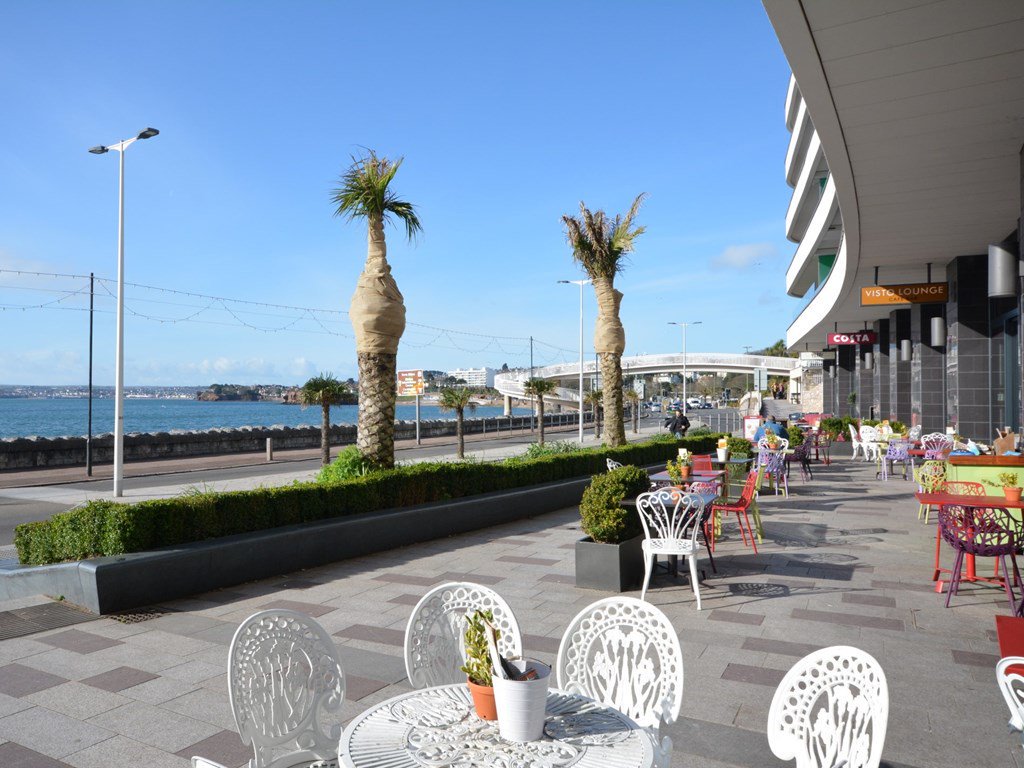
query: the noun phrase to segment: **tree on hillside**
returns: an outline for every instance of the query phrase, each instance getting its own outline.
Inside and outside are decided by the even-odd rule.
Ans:
[[[329,430],[330,426],[330,407],[343,402],[350,393],[346,386],[328,372],[311,378],[300,388],[299,399],[303,407],[314,405],[319,405],[322,410],[321,435],[321,452],[322,466],[327,466],[330,462]]]
[[[623,399],[621,357],[625,348],[625,334],[619,314],[623,294],[614,288],[614,277],[625,268],[626,254],[633,251],[636,238],[645,232],[645,227],[634,227],[633,222],[646,195],[639,194],[624,217],[618,214],[612,221],[602,210],[591,212],[581,201],[579,216],[563,215],[562,220],[573,256],[587,274],[593,285],[598,305],[598,315],[595,327],[594,346],[600,357],[601,373],[604,385],[604,408],[607,419],[607,443],[612,446],[624,445],[626,441],[623,419]]]
[[[753,354],[770,356],[791,357],[798,357],[798,353],[794,352],[788,352],[784,339],[780,339],[764,349],[754,351]]]
[[[537,398],[537,405],[539,421],[539,444],[544,446],[545,438],[544,397],[552,393],[555,389],[556,385],[554,381],[540,378],[531,378],[524,385],[524,393],[529,396],[533,396]]]
[[[331,199],[336,206],[335,214],[348,220],[365,219],[368,227],[368,247],[366,261],[350,304],[349,314],[355,333],[359,372],[358,447],[362,455],[374,466],[389,467],[394,466],[394,420],[397,385],[396,364],[398,345],[405,328],[405,305],[387,260],[384,223],[396,218],[404,225],[406,237],[411,241],[421,229],[421,224],[413,205],[401,199],[389,187],[402,163],[403,158],[393,161],[370,150],[360,158],[353,157],[351,165],[343,173]]]
[[[446,387],[441,390],[438,405],[442,411],[454,412],[456,416],[457,452],[458,459],[464,459],[464,434],[463,430],[464,414],[467,409],[472,413],[476,408],[476,403],[471,400],[472,393],[466,388],[454,388]]]

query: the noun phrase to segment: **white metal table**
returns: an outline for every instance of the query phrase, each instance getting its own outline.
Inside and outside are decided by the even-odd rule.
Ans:
[[[500,737],[496,721],[482,721],[476,716],[467,686],[463,683],[419,690],[392,698],[377,705],[356,718],[345,730],[339,743],[339,763],[350,768],[478,768],[483,765],[492,768],[650,768],[654,763],[654,745],[651,735],[623,714],[584,697],[550,689],[548,695],[547,718],[543,740],[526,743],[507,742]]]

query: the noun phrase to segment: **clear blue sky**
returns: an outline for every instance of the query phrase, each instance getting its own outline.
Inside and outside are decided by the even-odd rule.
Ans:
[[[648,228],[619,283],[628,353],[677,351],[681,339],[669,320],[703,320],[687,337],[691,351],[742,351],[743,345],[764,346],[783,336],[797,303],[784,295],[784,273],[793,249],[782,236],[789,191],[782,176],[787,135],[782,118],[789,69],[760,2],[328,2],[177,2],[169,3],[41,2],[0,4],[0,64],[4,118],[0,127],[0,267],[116,277],[117,154],[94,156],[85,151],[154,125],[162,134],[127,153],[127,280],[213,296],[346,311],[365,253],[365,227],[333,217],[328,195],[340,172],[361,146],[406,159],[394,187],[419,207],[425,233],[414,246],[389,228],[389,257],[413,322],[484,334],[538,338],[573,351],[577,346],[578,294],[554,281],[578,277],[559,220],[582,201],[612,213],[624,211],[638,192],[650,194],[639,220]],[[309,331],[325,328],[351,335],[345,316],[301,319],[286,332],[253,331],[217,304],[188,322],[160,323],[128,313],[126,384],[297,383],[319,370],[356,375],[352,338]],[[78,383],[86,380],[87,315],[77,310],[0,311],[0,383]],[[398,357],[402,368],[524,364],[523,345],[411,328]],[[128,291],[128,306],[151,317],[182,318],[210,304],[204,300]],[[0,304],[40,304],[60,296],[24,288],[80,288],[81,282],[0,277]],[[113,383],[114,344],[113,301],[104,294],[96,322],[96,382]],[[238,315],[252,326],[280,328],[298,317],[283,311],[280,316]],[[586,294],[586,345],[592,355],[593,295]],[[56,306],[84,307],[81,296]]]

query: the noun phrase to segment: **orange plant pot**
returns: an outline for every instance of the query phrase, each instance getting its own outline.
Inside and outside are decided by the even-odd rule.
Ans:
[[[690,477],[691,470],[691,466],[680,466],[679,469],[680,476],[682,479],[686,479]]]
[[[1004,493],[1007,500],[1013,502],[1017,502],[1021,500],[1022,488],[1018,487],[1013,488],[1009,487],[1003,487]]]
[[[473,700],[477,715],[480,719],[492,721],[497,720],[497,714],[493,687],[487,686],[480,686],[467,679],[467,683]]]

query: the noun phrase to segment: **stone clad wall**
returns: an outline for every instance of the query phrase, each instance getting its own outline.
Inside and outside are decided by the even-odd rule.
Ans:
[[[313,426],[299,427],[275,426],[201,431],[178,431],[155,433],[131,433],[124,436],[125,461],[255,452],[264,451],[267,438],[272,438],[275,451],[320,447],[320,428]],[[86,437],[65,437],[55,438],[31,437],[0,439],[0,470],[85,465]],[[516,416],[480,419],[465,419],[464,434],[508,432],[510,427],[515,430],[529,429],[530,416]],[[455,420],[425,420],[420,422],[421,438],[455,436]],[[113,435],[109,433],[93,437],[92,447],[94,464],[113,462]],[[356,425],[331,425],[331,445],[355,444]],[[395,440],[415,440],[416,428],[414,421],[397,421],[395,425]],[[547,414],[544,421],[549,425],[575,423],[575,413],[563,414]]]

